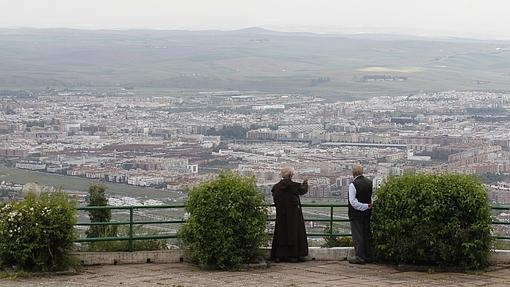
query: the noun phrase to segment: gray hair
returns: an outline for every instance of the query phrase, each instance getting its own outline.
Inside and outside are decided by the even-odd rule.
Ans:
[[[364,169],[362,165],[360,164],[356,164],[354,165],[353,165],[352,169],[352,173],[354,177],[358,176],[363,174],[363,169]]]
[[[281,174],[282,178],[287,179],[291,179],[294,174],[294,170],[290,167],[283,167],[281,170]]]

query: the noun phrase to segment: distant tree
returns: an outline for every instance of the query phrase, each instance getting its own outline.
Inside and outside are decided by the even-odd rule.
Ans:
[[[221,136],[221,137],[229,139],[245,139],[248,129],[247,129],[240,125],[233,125],[229,126],[224,126],[222,129],[218,130],[212,128],[207,131],[207,135]]]
[[[489,173],[485,173],[478,176],[478,177],[483,183],[488,184],[493,184],[501,181],[505,181],[510,179],[510,176],[502,174]]]
[[[91,185],[89,188],[88,206],[106,206],[108,202],[105,193],[106,188],[102,185]],[[88,238],[97,237],[115,237],[117,234],[117,227],[108,225],[98,225],[96,226],[90,226],[86,233]],[[102,209],[100,210],[88,210],[89,217],[91,222],[110,222],[112,214],[110,209]]]

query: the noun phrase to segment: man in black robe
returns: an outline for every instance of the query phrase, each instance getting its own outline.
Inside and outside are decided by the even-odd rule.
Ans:
[[[308,186],[307,179],[304,179],[303,183],[299,183],[292,181],[293,172],[291,168],[286,167],[281,170],[282,178],[272,189],[272,193],[276,209],[276,222],[272,244],[271,257],[275,262],[284,261],[289,261],[294,262],[303,261],[303,258],[308,255],[308,247],[307,238],[301,206],[300,200],[299,196],[308,192]]]

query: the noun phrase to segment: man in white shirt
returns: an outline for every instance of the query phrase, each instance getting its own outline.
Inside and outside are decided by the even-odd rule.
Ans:
[[[370,223],[372,203],[372,181],[363,176],[363,166],[357,164],[353,166],[352,172],[354,179],[349,186],[348,208],[348,212],[351,228],[351,232],[356,256],[349,259],[349,262],[355,264],[363,264],[370,260],[372,255],[371,248],[371,238]]]

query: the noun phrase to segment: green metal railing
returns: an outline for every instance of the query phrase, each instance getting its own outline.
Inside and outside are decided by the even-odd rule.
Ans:
[[[134,225],[163,224],[181,224],[185,221],[183,219],[177,220],[136,221],[134,219],[134,210],[153,209],[184,209],[185,205],[155,205],[151,206],[92,206],[78,207],[77,211],[104,210],[129,210],[129,221],[92,222],[80,222],[75,224],[75,226],[97,226],[106,225],[110,226],[129,225],[128,236],[112,237],[102,237],[82,238],[78,238],[75,242],[85,243],[86,242],[113,241],[128,241],[130,251],[133,250],[133,241],[138,240],[170,239],[178,237],[174,234],[151,235],[141,236],[135,236],[133,232]]]
[[[127,236],[108,237],[79,238],[74,242],[86,243],[104,241],[128,241],[129,250],[133,250],[133,242],[137,240],[176,239],[178,234],[168,234],[144,235],[136,236],[133,230],[134,226],[143,225],[177,224],[181,224],[185,222],[183,218],[176,220],[158,220],[138,221],[134,220],[134,214],[135,210],[145,210],[154,209],[158,210],[169,209],[184,209],[186,205],[165,205],[143,206],[92,206],[78,207],[77,211],[104,210],[129,210],[129,221],[92,222],[81,222],[74,224],[77,226],[99,226],[103,225],[112,226],[126,225],[129,227]],[[325,216],[320,218],[305,218],[305,222],[327,222],[329,227],[329,233],[307,233],[307,237],[336,237],[351,236],[351,233],[334,233],[334,223],[343,222],[349,222],[348,218],[339,216],[335,216],[335,208],[347,208],[348,204],[302,204],[302,208],[329,208],[329,216]],[[510,206],[492,206],[492,210],[510,210]],[[493,221],[492,225],[510,225],[510,222],[504,221]],[[510,236],[494,236],[494,238],[502,240],[510,240]],[[269,218],[267,222],[275,221],[275,218]],[[274,205],[268,205],[268,207],[274,207]]]
[[[510,210],[510,206],[506,205],[495,205],[490,207],[493,209],[491,210],[496,211],[506,210],[508,211]],[[510,222],[506,221],[497,221],[493,220],[492,223],[494,225],[510,225]],[[510,240],[510,236],[494,236],[495,239],[504,240]]]

